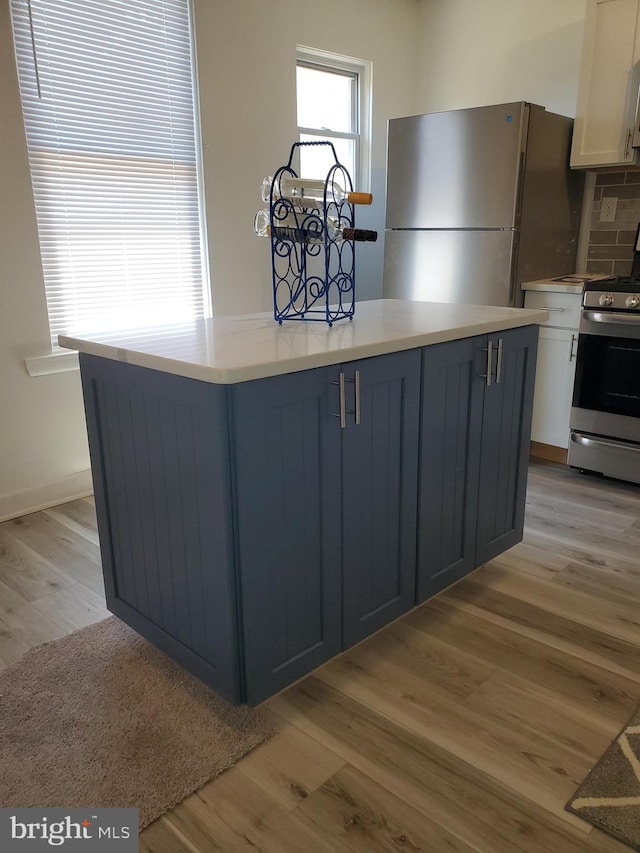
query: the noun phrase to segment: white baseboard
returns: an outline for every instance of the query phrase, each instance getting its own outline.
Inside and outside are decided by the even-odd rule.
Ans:
[[[93,490],[91,475],[91,471],[87,469],[68,476],[52,483],[41,484],[18,493],[0,495],[0,522],[44,509],[92,494]]]

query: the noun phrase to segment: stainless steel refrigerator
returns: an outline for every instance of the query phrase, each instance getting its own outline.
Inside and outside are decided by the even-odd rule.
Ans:
[[[388,298],[507,306],[522,304],[520,282],[574,272],[584,180],[584,174],[568,170],[572,120],[524,102],[506,104],[436,113],[389,120],[388,133],[387,190],[383,296]]]

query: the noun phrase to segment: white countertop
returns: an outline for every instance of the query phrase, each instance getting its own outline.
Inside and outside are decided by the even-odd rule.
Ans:
[[[60,346],[98,356],[212,383],[229,384],[323,366],[542,322],[548,318],[548,312],[539,310],[393,300],[358,301],[353,320],[339,320],[330,329],[325,323],[308,321],[286,321],[280,326],[270,312],[238,316],[203,319],[184,324],[90,334],[59,336]]]
[[[550,278],[540,279],[521,283],[521,289],[525,291],[532,290],[550,292],[582,294],[583,286],[585,280],[594,281],[610,277],[604,275],[574,274]]]

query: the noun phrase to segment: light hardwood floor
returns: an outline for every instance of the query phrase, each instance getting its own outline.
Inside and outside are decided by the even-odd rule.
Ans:
[[[640,487],[580,475],[559,465],[531,463],[525,542],[265,704],[281,728],[274,737],[146,829],[141,836],[141,850],[157,853],[216,851],[406,851],[506,853],[624,852],[630,849],[563,810],[564,803],[640,702]],[[0,665],[17,660],[28,648],[105,617],[93,503],[87,499],[0,524]]]

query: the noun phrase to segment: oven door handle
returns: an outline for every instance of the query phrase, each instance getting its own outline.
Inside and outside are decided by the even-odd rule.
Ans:
[[[600,323],[620,324],[640,326],[640,316],[638,315],[615,312],[603,312],[583,310],[582,317],[587,320]]]
[[[580,433],[572,432],[570,437],[572,442],[586,447],[599,446],[609,447],[615,449],[623,449],[626,451],[632,451],[640,454],[640,447],[635,447],[625,442],[620,442],[609,440],[605,440],[597,438],[588,437]]]

